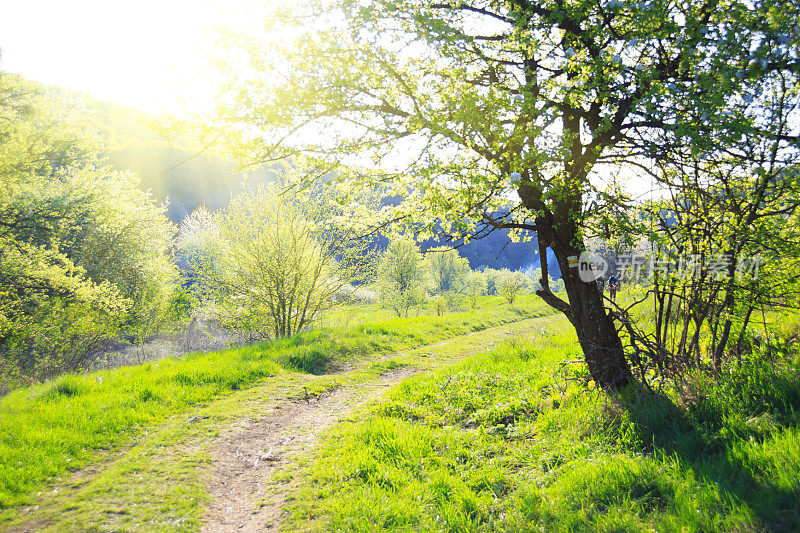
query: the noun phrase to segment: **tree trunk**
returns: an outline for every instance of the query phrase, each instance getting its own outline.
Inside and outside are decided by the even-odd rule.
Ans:
[[[737,359],[737,364],[741,365],[741,359],[742,347],[750,318],[756,306],[750,305],[747,311],[741,327],[740,331],[736,345],[735,352]]]
[[[620,338],[610,313],[606,311],[601,293],[595,281],[585,282],[579,278],[578,268],[569,268],[569,256],[579,256],[580,252],[573,246],[567,244],[552,232],[540,226],[539,237],[540,258],[542,267],[542,289],[536,293],[553,307],[565,314],[574,327],[592,378],[599,386],[606,390],[619,390],[633,381],[633,376],[626,358]],[[546,250],[548,246],[554,251],[561,270],[569,302],[565,302],[549,290]]]
[[[722,369],[723,357],[728,341],[730,334],[732,325],[732,321],[730,317],[725,319],[725,320],[720,340],[716,345],[713,356],[714,372],[718,377]]]
[[[572,323],[575,328],[588,367],[594,381],[604,389],[617,390],[629,384],[633,378],[629,365],[625,357],[621,340],[611,317],[606,311],[601,294],[595,282],[585,282],[580,279],[576,268],[570,268],[559,259],[565,286],[569,299]]]

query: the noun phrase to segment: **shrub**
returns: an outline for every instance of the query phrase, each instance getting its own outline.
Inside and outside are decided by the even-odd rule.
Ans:
[[[378,270],[378,279],[380,291],[380,297],[383,304],[393,309],[399,317],[407,316],[410,308],[423,304],[426,298],[424,287],[426,278],[421,254],[415,242],[408,238],[397,238],[390,243],[380,262]]]
[[[368,275],[372,260],[367,241],[354,239],[348,232],[333,225],[335,211],[321,201],[311,199],[306,201],[290,200],[275,186],[234,197],[229,208],[215,216],[213,231],[209,231],[197,268],[204,298],[219,320],[228,327],[263,338],[275,338],[291,336],[312,324],[321,312],[334,306],[343,289],[351,287]]]
[[[520,295],[523,294],[529,284],[529,279],[521,272],[514,272],[504,269],[498,274],[496,281],[496,286],[497,294],[506,299],[509,304],[513,304],[514,300]]]

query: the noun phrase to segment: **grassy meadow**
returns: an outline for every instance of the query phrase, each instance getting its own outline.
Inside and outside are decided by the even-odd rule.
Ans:
[[[791,316],[782,322],[784,336],[773,339],[770,358],[757,352],[730,369],[721,381],[692,375],[682,387],[657,395],[640,390],[611,396],[593,387],[570,326],[563,320],[534,342],[515,342],[434,372],[409,379],[392,389],[387,398],[336,426],[298,476],[305,487],[290,507],[289,529],[343,531],[797,531],[800,524],[800,351],[791,339],[797,323]]]
[[[706,373],[692,375],[657,394],[637,388],[611,395],[598,389],[590,378],[570,324],[530,296],[511,306],[495,297],[485,297],[479,310],[398,318],[372,305],[338,310],[323,327],[286,339],[207,353],[197,353],[91,374],[73,374],[10,394],[0,400],[0,529],[95,530],[196,530],[202,527],[210,449],[224,427],[243,418],[258,416],[275,398],[318,394],[341,387],[354,387],[406,365],[419,371],[325,431],[319,443],[263,483],[264,502],[290,487],[280,528],[291,531],[789,531],[800,529],[800,351],[796,343],[797,321],[793,314],[769,314],[770,337],[749,343],[751,351],[717,380]],[[20,518],[22,509],[41,522]]]
[[[480,310],[459,312],[441,316],[420,316],[408,318],[390,318],[385,314],[368,323],[354,319],[348,326],[327,327],[302,333],[291,338],[209,353],[194,353],[140,365],[86,374],[71,374],[43,384],[19,390],[0,398],[0,517],[14,517],[14,509],[34,501],[38,491],[65,475],[97,462],[105,453],[133,443],[177,414],[204,405],[270,377],[287,380],[296,373],[317,374],[334,373],[373,356],[409,349],[496,326],[552,312],[534,297],[525,297],[512,307],[495,297],[484,297]],[[363,320],[375,314],[376,306],[355,310]],[[335,381],[322,386],[335,386]]]

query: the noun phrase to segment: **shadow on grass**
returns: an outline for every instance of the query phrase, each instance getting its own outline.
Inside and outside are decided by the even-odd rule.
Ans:
[[[327,373],[335,369],[334,363],[335,359],[329,350],[324,346],[305,346],[287,353],[282,354],[277,357],[278,363],[288,369],[303,373],[318,375]]]
[[[723,430],[723,418],[709,417],[706,411],[686,410],[676,405],[667,397],[639,389],[627,392],[619,397],[620,407],[626,410],[630,417],[640,442],[651,443],[642,451],[649,455],[667,455],[678,459],[681,468],[691,469],[697,479],[716,487],[720,495],[747,505],[755,516],[761,520],[766,531],[800,531],[800,489],[787,490],[756,478],[750,470],[730,452],[733,445],[744,440],[748,443],[748,437],[736,436]],[[751,441],[765,440],[770,434],[763,434],[759,437],[748,436]],[[702,399],[697,407],[703,410]],[[792,411],[798,407],[786,405]]]

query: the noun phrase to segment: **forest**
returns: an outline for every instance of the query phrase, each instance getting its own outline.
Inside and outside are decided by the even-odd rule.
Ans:
[[[210,110],[188,116],[153,114],[38,81],[0,69],[0,531],[800,531],[800,3],[789,1],[476,0],[468,2],[305,0],[266,5],[256,27],[221,29],[213,68],[222,81]]]

